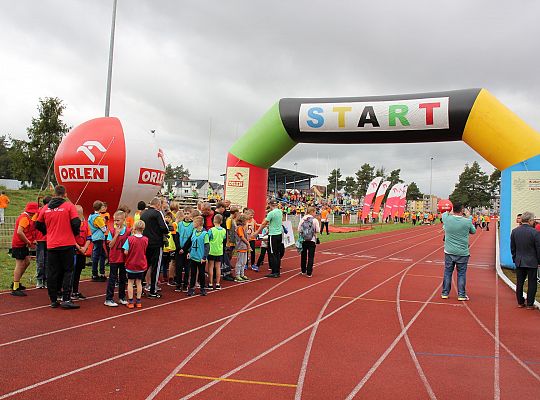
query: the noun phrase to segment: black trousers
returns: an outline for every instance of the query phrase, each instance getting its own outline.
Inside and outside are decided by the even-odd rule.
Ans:
[[[268,258],[272,274],[280,274],[281,258],[282,234],[277,235],[269,235],[269,254]]]
[[[256,265],[259,267],[263,264],[265,256],[267,252],[267,247],[261,247],[260,250],[260,254]]]
[[[200,262],[192,260],[191,259],[189,263],[190,267],[190,283],[189,288],[194,290],[195,286],[197,273],[198,271],[199,277],[199,282],[201,290],[205,290],[205,265]]]
[[[69,301],[71,296],[72,286],[72,276],[74,269],[74,247],[68,247],[70,248],[54,249],[48,249],[48,261],[47,276],[48,292],[51,302],[56,302],[59,289],[59,276],[62,276],[62,301]]]
[[[327,221],[321,221],[322,226],[321,229],[321,234],[323,233],[325,226],[326,228],[326,232],[328,236],[329,232],[329,222]]]
[[[83,269],[85,269],[86,260],[86,256],[82,254],[76,254],[75,257],[75,264],[74,271],[72,277],[72,287],[73,293],[78,293],[79,289],[80,277]]]
[[[113,300],[116,282],[118,281],[119,285],[119,289],[118,293],[119,299],[125,299],[126,295],[127,273],[126,275],[125,263],[110,263],[110,272],[108,280],[106,295],[106,300]]]
[[[254,240],[250,240],[249,242],[252,252],[251,250],[250,259],[250,264],[248,261],[248,266],[255,265],[255,260],[256,256],[255,252],[256,248],[256,241]]]
[[[316,243],[312,241],[305,241],[302,243],[301,260],[301,269],[302,273],[307,273],[310,277],[312,274],[313,268]]]
[[[151,275],[150,292],[152,294],[157,294],[157,280],[161,264],[162,254],[162,247],[147,247],[146,254],[148,266],[150,270]]]
[[[187,258],[187,252],[184,251],[181,255],[178,250],[176,253],[176,260],[175,275],[176,285],[178,288],[182,285],[187,287],[189,280],[189,273],[190,267]],[[182,278],[182,272],[184,272],[183,279]]]
[[[528,281],[527,299],[526,306],[533,306],[537,290],[537,268],[527,268],[517,267],[516,270],[517,279],[516,286],[516,295],[518,304],[524,304],[525,300],[523,297],[523,290],[525,279],[529,280]]]

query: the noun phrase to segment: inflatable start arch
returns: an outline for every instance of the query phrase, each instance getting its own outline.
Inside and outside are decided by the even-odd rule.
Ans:
[[[514,225],[514,213],[525,211],[521,206],[540,214],[540,135],[501,103],[485,89],[467,89],[454,91],[370,97],[281,99],[230,148],[227,162],[226,197],[236,204],[253,208],[258,216],[263,215],[266,202],[268,179],[268,169],[298,143],[339,143],[344,144],[437,142],[462,140],[470,146],[495,167],[502,171],[501,190],[501,263],[506,266],[513,266],[509,250],[509,234]]]

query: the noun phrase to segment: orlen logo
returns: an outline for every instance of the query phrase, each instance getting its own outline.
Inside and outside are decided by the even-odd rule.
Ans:
[[[138,183],[141,184],[147,184],[156,186],[160,186],[163,184],[165,177],[164,171],[156,170],[154,169],[140,168],[139,172],[139,176]]]
[[[96,158],[92,151],[95,147],[96,148],[102,153],[106,153],[106,149],[99,141],[95,141],[91,140],[93,141],[87,141],[77,148],[77,152],[81,152],[85,154],[90,160],[93,163],[95,163]]]
[[[58,167],[60,176],[62,182],[108,182],[108,166],[82,165],[64,165]]]
[[[244,182],[243,175],[241,172],[237,172],[234,176],[235,180],[229,180],[227,183],[228,186],[235,187],[242,187],[244,186]]]

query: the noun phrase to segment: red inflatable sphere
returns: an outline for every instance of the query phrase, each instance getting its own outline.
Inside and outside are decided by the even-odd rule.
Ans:
[[[451,211],[453,207],[453,205],[450,200],[446,199],[443,199],[438,202],[437,207],[439,213],[443,213],[449,211]]]
[[[92,204],[96,199],[107,202],[110,215],[122,204],[127,204],[134,212],[138,201],[142,200],[147,202],[159,192],[165,176],[165,164],[163,151],[159,148],[151,135],[126,134],[118,118],[104,117],[88,121],[72,129],[62,141],[55,155],[54,170],[58,183],[66,187],[68,197],[73,203],[82,205],[85,216],[93,212]]]

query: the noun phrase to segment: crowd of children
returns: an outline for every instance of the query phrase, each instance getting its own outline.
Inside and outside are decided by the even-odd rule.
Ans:
[[[177,203],[153,199],[150,207],[140,201],[133,217],[128,207],[120,206],[114,213],[112,219],[105,203],[97,199],[93,204],[93,212],[86,219],[81,205],[76,207],[80,224],[79,234],[75,235],[75,254],[72,267],[71,301],[83,300],[87,297],[79,290],[80,277],[89,256],[92,270],[91,280],[95,282],[106,282],[104,305],[111,307],[122,305],[132,308],[142,308],[142,296],[154,297],[148,284],[151,280],[151,261],[148,252],[151,227],[145,214],[152,208],[157,209],[168,230],[163,236],[160,261],[158,267],[159,278],[156,291],[161,292],[160,284],[175,286],[174,292],[183,292],[192,297],[198,288],[198,294],[205,296],[208,290],[221,290],[221,279],[238,282],[248,281],[245,271],[250,268],[257,273],[264,262],[268,244],[268,231],[266,227],[256,236],[260,225],[256,222],[253,210],[246,208],[241,211],[227,202],[219,202],[213,211],[208,203],[200,203],[196,209],[188,206],[181,209]],[[25,289],[19,281],[30,261],[29,255],[23,249],[31,249],[37,243],[37,288],[47,288],[47,237],[33,229],[32,222],[41,211],[36,203],[29,203],[16,225],[14,236],[14,257],[17,261],[12,292],[16,296],[26,296]],[[255,252],[258,240],[261,250],[257,260]],[[50,198],[44,198],[42,208],[46,208]],[[109,268],[108,279],[105,274],[107,264]],[[66,298],[60,290],[57,296]],[[232,263],[233,254],[237,262]]]

